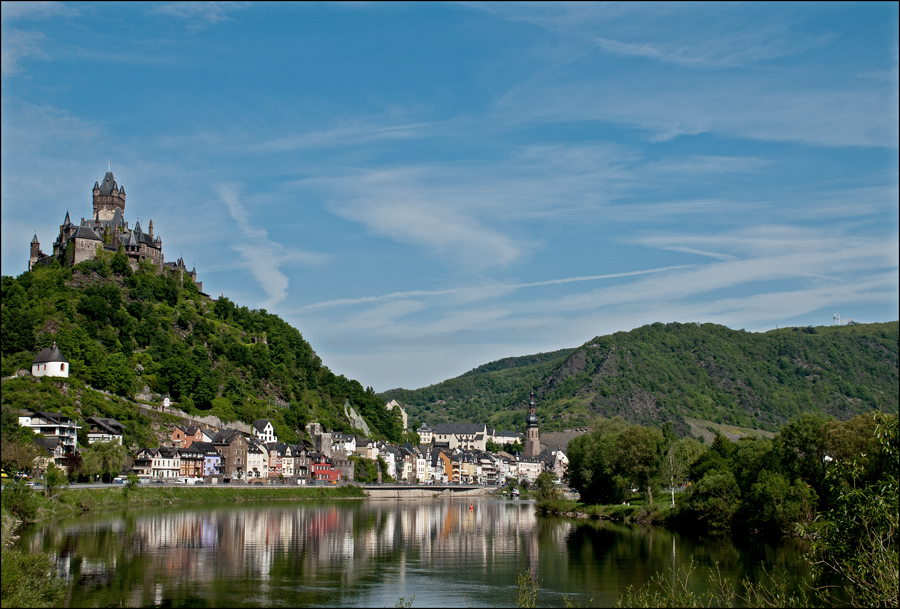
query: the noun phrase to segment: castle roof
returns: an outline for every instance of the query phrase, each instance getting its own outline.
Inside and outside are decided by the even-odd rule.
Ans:
[[[105,176],[103,183],[99,187],[101,195],[107,195],[111,194],[114,189],[118,190],[117,184],[112,172],[108,171]]]
[[[70,226],[71,224],[70,216],[68,210],[67,211],[64,221],[64,226]]]
[[[101,238],[93,229],[86,225],[80,225],[72,237],[77,238],[95,240],[101,240]]]
[[[57,346],[55,342],[49,347],[45,348],[38,353],[33,360],[33,364],[52,362],[68,362]]]
[[[39,244],[38,238],[37,238],[36,234],[35,234],[31,243],[34,244]]]
[[[137,239],[135,235],[135,231],[128,231],[127,236],[123,243],[127,247],[139,247],[140,243],[138,239]]]

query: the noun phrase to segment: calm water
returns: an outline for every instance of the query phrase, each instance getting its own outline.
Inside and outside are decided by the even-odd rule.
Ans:
[[[757,540],[718,538],[694,539],[659,528],[626,526],[535,516],[532,502],[485,499],[469,503],[465,500],[353,501],[280,503],[255,506],[210,506],[176,509],[150,509],[60,520],[22,531],[20,546],[46,552],[57,562],[59,573],[72,583],[67,606],[394,606],[401,597],[415,597],[415,606],[508,606],[515,603],[516,577],[521,570],[531,568],[542,582],[539,604],[563,606],[562,594],[569,594],[578,605],[612,606],[629,585],[641,585],[654,575],[693,562],[698,568],[691,581],[702,592],[710,569],[717,560],[723,574],[733,580],[759,577],[761,561],[784,570],[799,581],[806,573],[798,542],[770,545]]]

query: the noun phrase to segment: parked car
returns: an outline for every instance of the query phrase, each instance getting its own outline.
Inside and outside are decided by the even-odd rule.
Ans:
[[[113,483],[116,484],[125,484],[127,479],[121,476],[120,476],[115,478],[114,477]]]

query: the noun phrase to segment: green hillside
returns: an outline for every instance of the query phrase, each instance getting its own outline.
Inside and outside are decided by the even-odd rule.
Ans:
[[[626,332],[595,338],[577,349],[504,360],[482,366],[458,378],[418,390],[390,390],[381,395],[407,405],[411,418],[429,423],[483,421],[496,427],[523,426],[527,393],[534,387],[539,400],[543,432],[583,426],[598,415],[611,417],[619,415],[633,422],[654,426],[670,420],[682,436],[691,432],[685,417],[762,430],[773,431],[802,412],[821,412],[842,420],[873,410],[898,412],[898,322],[782,329],[761,333],[738,332],[715,324],[657,323]]]
[[[330,371],[296,329],[269,312],[240,306],[223,297],[215,301],[201,294],[190,279],[145,262],[137,272],[131,272],[122,253],[68,267],[40,266],[15,278],[2,277],[2,375],[7,378],[20,369],[28,370],[35,353],[55,341],[71,364],[71,377],[66,385],[57,380],[25,378],[4,380],[1,391],[5,417],[10,408],[38,408],[53,411],[66,411],[80,419],[95,414],[116,418],[128,425],[135,443],[152,441],[150,426],[162,424],[139,413],[135,405],[139,393],[169,394],[179,408],[193,415],[217,415],[221,420],[251,422],[258,418],[271,418],[281,441],[296,441],[309,420],[348,433],[351,429],[342,407],[346,399],[365,418],[376,437],[399,441],[402,425],[370,388]]]

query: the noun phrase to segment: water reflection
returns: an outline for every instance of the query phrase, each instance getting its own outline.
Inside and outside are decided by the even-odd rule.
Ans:
[[[530,502],[484,500],[473,503],[459,500],[429,500],[421,501],[350,501],[237,507],[233,505],[175,510],[149,510],[60,521],[23,533],[20,545],[50,553],[61,574],[73,584],[66,602],[71,606],[144,605],[240,606],[305,605],[391,606],[401,597],[416,596],[416,605],[504,606],[514,602],[516,575],[528,567],[543,581],[541,604],[562,604],[562,593],[573,594],[579,604],[612,605],[629,585],[639,585],[657,573],[694,559],[699,568],[695,582],[702,588],[706,571],[717,561],[726,577],[756,579],[760,559],[785,567],[799,578],[803,575],[798,548],[751,543],[739,546],[726,539],[689,539],[658,528],[634,528],[601,523],[537,517]]]

